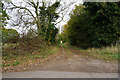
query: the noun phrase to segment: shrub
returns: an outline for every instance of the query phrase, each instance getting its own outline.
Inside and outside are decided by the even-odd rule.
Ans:
[[[17,43],[19,40],[20,36],[18,32],[16,30],[12,29],[7,29],[3,28],[2,31],[2,42],[5,43]]]

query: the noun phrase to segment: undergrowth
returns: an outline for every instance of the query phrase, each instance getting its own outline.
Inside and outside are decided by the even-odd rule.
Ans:
[[[9,47],[6,43],[6,45],[4,45],[2,51],[3,49],[2,54],[3,54],[1,60],[2,58],[2,62],[1,66],[4,67],[11,66],[15,66],[21,64],[22,65],[23,64],[27,64],[28,62],[28,65],[31,61],[34,62],[41,59],[48,57],[50,55],[58,53],[58,52],[60,48],[57,46],[56,45],[52,46],[46,46],[46,49],[42,49],[38,47],[35,49],[35,47],[33,51],[33,49],[29,50],[26,48],[22,47],[17,44],[18,45],[13,44],[15,45],[11,44],[9,44]]]

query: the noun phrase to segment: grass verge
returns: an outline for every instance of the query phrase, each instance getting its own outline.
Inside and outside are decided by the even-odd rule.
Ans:
[[[58,53],[58,52],[60,48],[60,47],[53,45],[55,46],[47,46],[45,50],[41,50],[41,48],[39,51],[39,47],[37,51],[36,50],[32,52],[24,51],[22,51],[22,54],[13,54],[19,50],[15,49],[10,49],[10,51],[7,51],[9,50],[7,49],[12,47],[12,45],[8,46],[8,44],[6,48],[4,45],[4,53],[2,53],[7,55],[2,56],[1,60],[2,58],[2,65],[0,66],[4,67],[8,67],[11,66],[9,67],[13,66],[27,64],[31,64],[29,63],[35,62],[44,58],[49,57],[47,56],[52,55]]]
[[[100,59],[112,61],[115,61],[120,60],[120,56],[119,58],[120,54],[120,45],[116,45],[118,46],[111,46],[99,48],[91,48],[86,50],[87,53],[88,51],[89,55],[90,55]]]
[[[120,54],[120,44],[118,45],[105,47],[99,48],[92,48],[84,49],[74,46],[72,46],[68,44],[64,44],[66,47],[66,49],[69,48],[74,50],[76,52],[81,54],[79,55],[85,55],[90,56],[101,59],[102,60],[110,61],[114,62],[115,60],[115,62],[119,60],[120,60],[120,56],[119,58]]]

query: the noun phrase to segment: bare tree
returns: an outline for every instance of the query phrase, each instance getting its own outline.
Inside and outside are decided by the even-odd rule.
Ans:
[[[57,9],[56,11],[59,15],[60,17],[55,24],[56,25],[61,22],[69,9],[70,6],[75,3],[75,1],[70,3],[66,5],[65,1],[59,0],[23,0],[23,2],[19,3],[19,4],[11,2],[9,2],[9,5],[7,7],[10,12],[11,10],[11,14],[12,13],[15,15],[11,15],[11,19],[14,25],[12,26],[20,26],[17,28],[21,27],[26,28],[23,30],[31,29],[35,32],[33,29],[41,30],[41,23],[42,25],[41,21],[42,22],[39,16],[40,12],[40,8],[38,7],[42,7],[44,5],[46,7],[48,7],[55,3],[57,1],[61,3]],[[41,31],[37,31],[36,33],[40,32]],[[31,27],[35,26],[34,27],[34,28]]]

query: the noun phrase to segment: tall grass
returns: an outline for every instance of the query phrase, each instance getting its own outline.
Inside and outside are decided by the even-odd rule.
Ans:
[[[86,50],[89,54],[95,57],[100,58],[106,60],[110,60],[111,61],[120,59],[119,57],[120,53],[120,43],[119,45],[115,45],[115,46],[112,45],[107,47],[97,48],[90,48]]]

